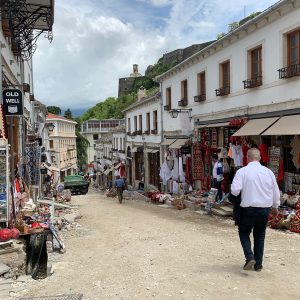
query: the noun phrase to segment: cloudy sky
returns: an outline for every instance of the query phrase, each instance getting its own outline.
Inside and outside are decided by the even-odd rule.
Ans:
[[[55,8],[54,39],[51,44],[41,36],[38,42],[38,48],[34,56],[34,73],[35,97],[46,104],[59,106],[63,109],[69,108],[73,111],[81,111],[87,109],[110,96],[117,97],[118,87],[118,78],[128,76],[131,72],[133,63],[139,64],[139,71],[143,74],[148,65],[155,63],[164,53],[193,44],[215,39],[218,33],[226,31],[229,23],[239,20],[253,12],[262,11],[276,2],[276,0],[232,0],[228,1],[220,0],[83,0],[56,0]]]

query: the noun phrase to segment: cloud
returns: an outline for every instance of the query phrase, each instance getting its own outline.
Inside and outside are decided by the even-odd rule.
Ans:
[[[74,0],[58,0],[56,4],[54,31],[54,39],[51,45],[46,39],[39,38],[38,48],[34,56],[34,71],[35,97],[47,105],[56,105],[64,109],[87,109],[110,96],[117,96],[118,78],[127,76],[131,73],[133,64],[137,63],[142,74],[149,64],[154,64],[163,53],[193,44],[215,39],[218,33],[227,30],[227,24],[242,19],[245,8],[247,14],[264,9],[275,2],[270,0],[261,1],[239,0],[226,1],[220,0],[125,0],[88,0],[84,1]]]

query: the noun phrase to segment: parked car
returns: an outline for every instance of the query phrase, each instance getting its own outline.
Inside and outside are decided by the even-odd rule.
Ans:
[[[77,193],[86,194],[88,191],[89,182],[82,176],[80,175],[71,175],[69,176],[65,176],[64,181],[64,189],[70,189],[71,191],[71,193]]]

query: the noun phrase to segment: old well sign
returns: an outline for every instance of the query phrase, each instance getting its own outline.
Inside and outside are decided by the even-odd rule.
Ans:
[[[3,103],[4,115],[9,116],[22,116],[23,114],[23,100],[22,93],[20,90],[16,89],[6,89],[4,90],[3,91]]]

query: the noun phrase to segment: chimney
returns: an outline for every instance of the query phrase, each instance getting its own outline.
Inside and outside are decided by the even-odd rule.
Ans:
[[[141,86],[138,91],[138,102],[140,102],[140,100],[146,96],[146,91],[144,87],[142,86]]]

